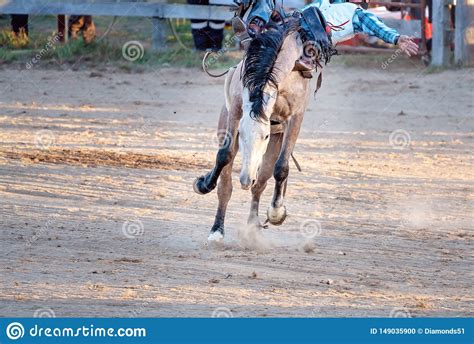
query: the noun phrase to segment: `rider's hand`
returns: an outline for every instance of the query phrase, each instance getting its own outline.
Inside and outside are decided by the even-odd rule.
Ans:
[[[397,45],[400,49],[402,51],[408,55],[409,56],[413,56],[418,54],[418,50],[419,50],[418,44],[414,42],[414,37],[410,37],[405,35],[401,35],[398,39]]]

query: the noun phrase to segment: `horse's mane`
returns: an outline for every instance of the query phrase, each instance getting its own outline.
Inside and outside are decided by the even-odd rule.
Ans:
[[[278,87],[276,76],[276,72],[275,63],[284,41],[288,35],[295,31],[294,26],[275,26],[264,32],[252,40],[246,52],[242,79],[244,87],[248,88],[249,94],[249,99],[252,103],[252,107],[250,115],[254,120],[260,120],[265,117],[264,108],[265,103],[263,93],[265,85],[269,84],[277,89]]]
[[[251,41],[245,55],[244,65],[242,78],[243,84],[249,91],[249,99],[252,103],[252,107],[250,115],[254,120],[261,120],[265,115],[264,109],[265,101],[263,95],[265,86],[268,84],[278,90],[277,77],[275,64],[286,37],[295,32],[298,32],[303,41],[306,41],[306,33],[300,28],[300,20],[296,19],[289,22],[283,25],[272,26]],[[319,54],[318,60],[322,60],[326,64],[330,61],[330,57],[338,53],[333,46],[331,38],[327,36],[323,30],[315,37],[312,46],[318,50]]]

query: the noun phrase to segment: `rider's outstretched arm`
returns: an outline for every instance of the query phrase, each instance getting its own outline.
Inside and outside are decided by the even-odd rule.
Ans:
[[[411,37],[401,35],[394,29],[387,26],[374,14],[359,8],[355,12],[353,19],[354,33],[363,32],[373,36],[375,36],[387,43],[398,45],[402,51],[403,51],[409,56],[418,54],[418,46]]]
[[[363,32],[368,34],[372,36],[375,36],[387,43],[396,45],[400,36],[396,29],[391,28],[386,25],[374,14],[359,8],[356,11],[353,18],[354,32]]]

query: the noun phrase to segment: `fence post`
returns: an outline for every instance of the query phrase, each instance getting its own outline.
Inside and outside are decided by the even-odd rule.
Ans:
[[[421,50],[422,48],[421,54],[425,55],[426,54],[428,53],[427,45],[426,30],[426,20],[427,22],[426,13],[427,4],[426,0],[421,0],[420,3],[421,8],[420,9],[421,30]]]
[[[68,16],[66,15],[58,15],[57,18],[57,30],[59,35],[60,33],[59,40],[59,41],[64,43],[68,41]]]
[[[455,63],[464,66],[474,66],[474,0],[457,0],[456,6],[455,42]]]
[[[450,61],[450,42],[449,38],[450,24],[450,18],[449,13],[448,0],[433,0],[433,20],[432,55],[431,66],[447,66]]]
[[[154,51],[158,51],[162,50],[166,48],[166,39],[168,30],[168,26],[166,20],[166,19],[158,17],[153,17],[152,20],[152,50]]]

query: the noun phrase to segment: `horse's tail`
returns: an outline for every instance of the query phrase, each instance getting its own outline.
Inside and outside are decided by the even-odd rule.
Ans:
[[[236,67],[231,67],[228,71],[228,72],[226,76],[224,87],[225,102],[227,111],[230,111],[230,106],[231,100],[229,92],[230,87],[233,75],[236,69]]]

